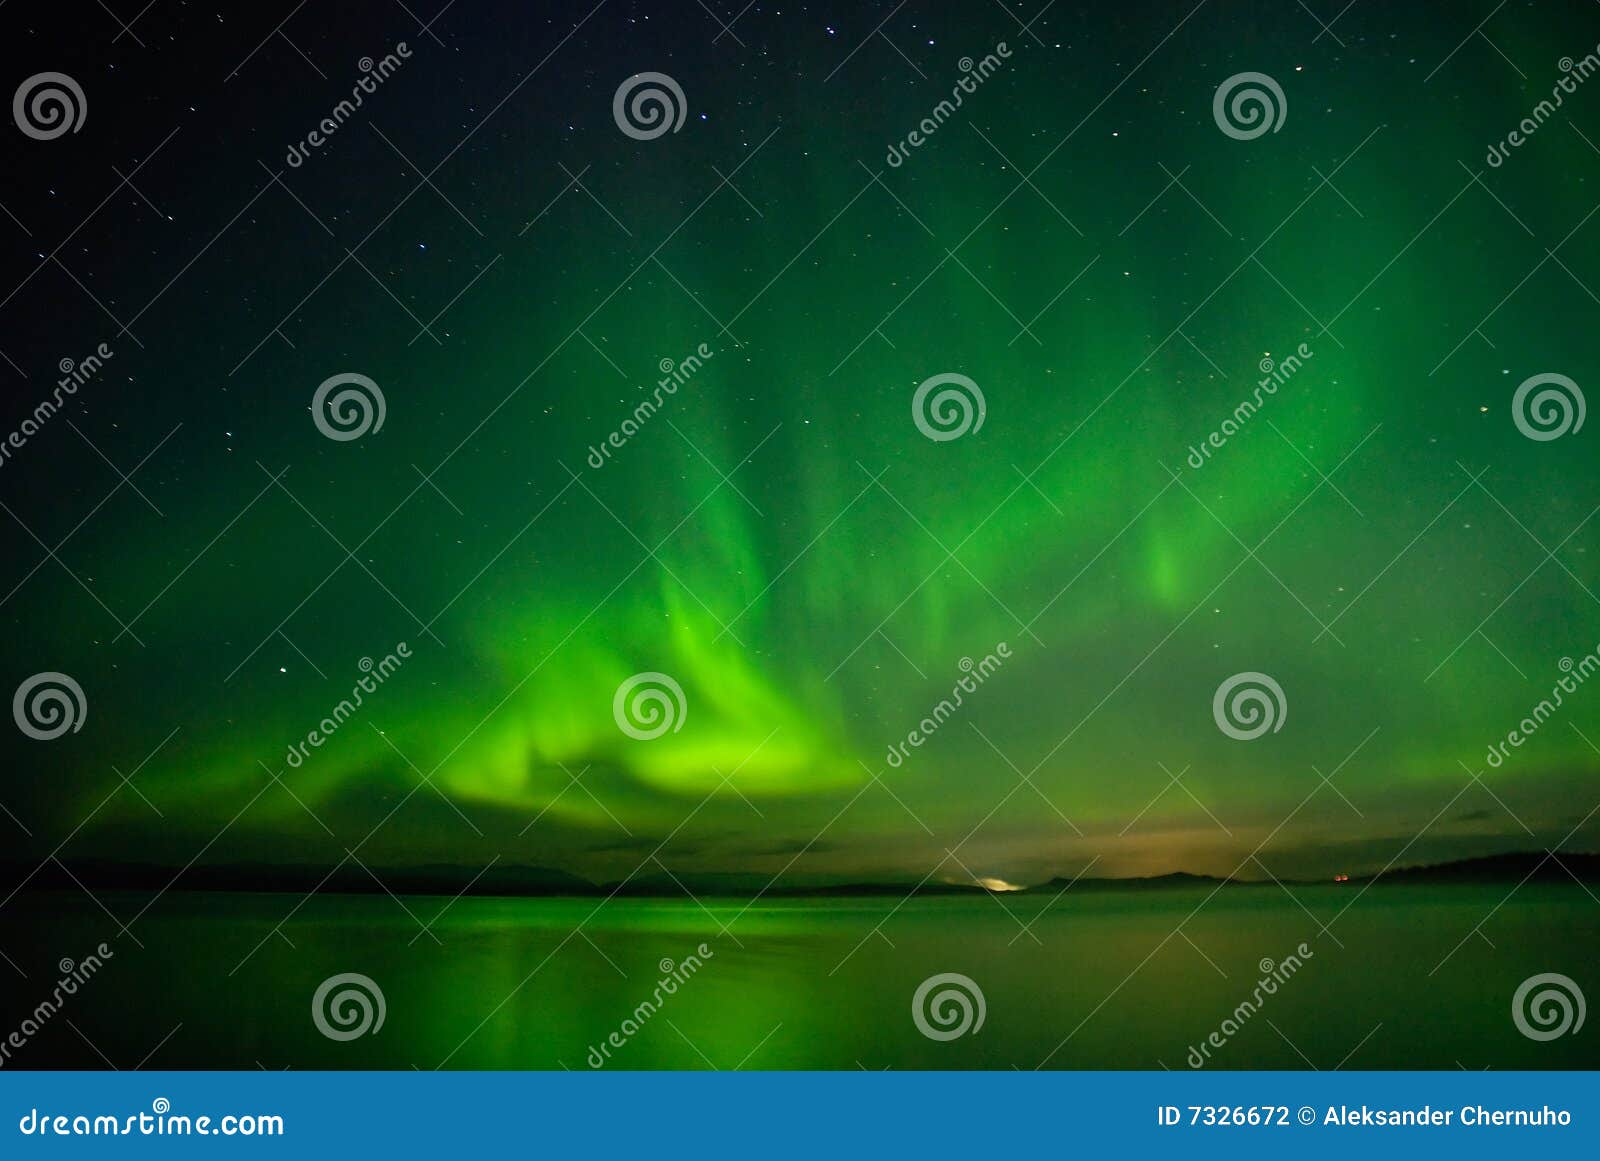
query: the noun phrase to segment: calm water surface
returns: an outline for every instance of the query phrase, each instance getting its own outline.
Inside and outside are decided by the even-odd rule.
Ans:
[[[1510,887],[1387,887],[1366,892],[1330,887],[1226,889],[1206,902],[1209,889],[1072,893],[1053,902],[1045,897],[742,901],[530,899],[169,893],[130,926],[131,937],[83,894],[38,893],[11,902],[0,947],[14,962],[3,1000],[7,1032],[54,989],[59,959],[79,960],[105,940],[115,956],[8,1060],[7,1067],[130,1067],[585,1069],[613,1031],[622,1037],[667,968],[707,945],[703,966],[609,1052],[606,1068],[1176,1068],[1254,992],[1263,970],[1306,944],[1313,954],[1212,1056],[1208,1068],[1567,1068],[1600,1066],[1600,1028],[1541,1043],[1520,1035],[1510,1016],[1517,984],[1538,972],[1564,972],[1600,1001],[1600,904],[1578,887]],[[373,978],[386,998],[382,1030],[345,1043],[325,1038],[311,1020],[312,996],[325,978],[352,971]],[[946,1043],[923,1036],[912,1019],[912,997],[921,981],[945,971],[970,976],[985,996],[983,1027]],[[125,923],[149,897],[108,893],[101,900]]]

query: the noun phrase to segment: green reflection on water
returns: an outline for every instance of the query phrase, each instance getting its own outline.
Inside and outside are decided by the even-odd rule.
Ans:
[[[171,1033],[146,1067],[583,1069],[613,1031],[624,1041],[603,1055],[605,1068],[1135,1068],[1184,1067],[1187,1054],[1250,997],[1264,966],[1307,946],[1304,965],[1211,1054],[1211,1067],[1514,1068],[1594,1067],[1600,1060],[1594,1029],[1542,1044],[1519,1035],[1510,1018],[1510,996],[1528,975],[1554,970],[1591,983],[1600,945],[1592,900],[1577,887],[1525,887],[1500,908],[1504,886],[1375,888],[1341,916],[1354,891],[1332,887],[1231,887],[1207,901],[1208,889],[1088,892],[1050,897],[691,901],[327,896],[257,895],[169,894],[138,924],[138,949],[87,898],[40,894],[21,900],[15,917],[32,946],[79,957],[109,935],[114,956],[63,1012],[105,1058],[129,1068]],[[324,1038],[311,1021],[310,1000],[319,982],[342,971],[372,977],[386,997],[382,1030],[345,1043]],[[923,1037],[912,1020],[911,997],[923,979],[945,971],[971,976],[986,997],[983,1028],[945,1043]],[[13,1058],[14,1067],[105,1066],[63,1020],[51,1021]],[[55,966],[43,960],[5,1000],[13,1027]],[[669,995],[656,989],[704,945],[708,955]],[[144,897],[107,896],[118,913],[143,907]]]

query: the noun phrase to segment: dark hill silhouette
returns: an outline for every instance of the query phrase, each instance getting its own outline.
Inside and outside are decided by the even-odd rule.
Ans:
[[[553,867],[496,865],[486,870],[440,864],[372,868],[377,877],[352,862],[329,874],[327,868],[237,864],[193,867],[183,870],[150,864],[86,860],[38,867],[14,862],[0,864],[0,888],[34,891],[78,889],[156,891],[164,890],[373,894],[379,893],[532,897],[581,897],[678,898],[697,897],[766,898],[907,896],[978,896],[992,893],[980,884],[852,881],[815,884],[772,883],[764,876],[746,873],[659,873],[601,885]],[[1512,852],[1433,865],[1406,866],[1341,881],[1339,886],[1517,884],[1600,883],[1600,853]],[[1158,876],[1117,878],[1059,877],[1003,895],[1054,895],[1069,887],[1074,892],[1135,892],[1223,886],[1233,890],[1272,884],[1271,880],[1238,880],[1175,872]],[[1313,880],[1281,880],[1291,886],[1333,885],[1327,877]]]
[[[1420,865],[1395,868],[1376,876],[1363,877],[1360,881],[1375,881],[1385,883],[1501,883],[1514,884],[1525,880],[1532,883],[1569,883],[1575,879],[1587,883],[1600,882],[1600,854],[1529,852],[1516,852],[1430,865]]]

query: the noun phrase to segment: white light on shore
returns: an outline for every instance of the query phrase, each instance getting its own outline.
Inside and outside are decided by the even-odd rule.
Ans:
[[[1010,883],[1000,878],[984,877],[976,880],[979,885],[990,891],[1001,892],[1017,891],[1022,889],[1020,885]]]

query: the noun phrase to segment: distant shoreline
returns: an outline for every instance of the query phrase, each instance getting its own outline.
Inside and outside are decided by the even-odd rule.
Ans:
[[[572,874],[542,867],[510,867],[487,873],[454,867],[374,868],[380,883],[362,867],[343,867],[331,873],[324,868],[269,868],[257,866],[194,867],[184,870],[132,863],[89,862],[33,868],[12,863],[0,870],[0,881],[10,890],[29,893],[87,888],[105,890],[261,893],[394,894],[523,898],[636,898],[675,899],[709,897],[749,899],[959,897],[992,895],[1052,897],[1063,892],[1156,892],[1186,888],[1333,887],[1359,889],[1376,885],[1521,885],[1525,883],[1600,883],[1600,853],[1521,852],[1427,865],[1394,868],[1378,874],[1334,878],[1241,880],[1177,872],[1154,877],[1078,878],[1063,876],[1012,890],[996,891],[978,884],[852,881],[804,885],[767,883],[759,875],[656,874],[623,882],[595,883]]]

